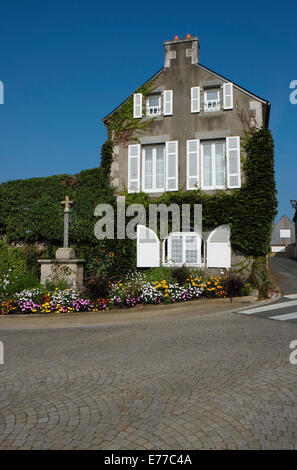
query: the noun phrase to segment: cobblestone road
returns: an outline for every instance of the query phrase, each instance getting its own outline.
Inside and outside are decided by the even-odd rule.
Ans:
[[[88,328],[0,331],[0,338],[5,344],[5,364],[0,366],[0,449],[238,449],[264,449],[297,448],[297,366],[289,363],[289,343],[297,337],[297,325],[222,312],[199,315],[190,306],[184,311],[177,311],[171,316],[163,312],[160,316],[145,320],[127,319],[126,323]]]

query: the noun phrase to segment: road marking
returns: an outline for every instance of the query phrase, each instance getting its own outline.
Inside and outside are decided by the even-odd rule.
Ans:
[[[279,309],[286,308],[297,305],[297,300],[293,301],[284,302],[276,304],[263,306],[237,312],[238,313],[243,313],[248,315],[251,314],[273,310],[277,310]]]
[[[297,312],[293,313],[292,313],[280,315],[269,317],[270,319],[283,321],[292,319],[296,319],[297,317]]]
[[[285,295],[282,297],[292,299],[297,299],[297,294],[288,294],[290,295]]]

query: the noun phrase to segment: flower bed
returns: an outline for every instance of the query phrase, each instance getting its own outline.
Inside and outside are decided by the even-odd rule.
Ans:
[[[2,315],[16,313],[30,314],[31,313],[54,313],[56,314],[65,313],[109,310],[111,306],[111,301],[108,299],[97,299],[94,301],[81,297],[75,290],[71,289],[60,290],[56,289],[51,292],[46,292],[39,288],[34,289],[27,289],[15,294],[13,299],[6,301],[0,301],[0,312]]]
[[[92,300],[81,295],[73,289],[60,289],[56,288],[49,291],[43,288],[26,289],[14,294],[11,298],[0,301],[0,314],[4,315],[16,313],[28,314],[35,313],[46,313],[59,314],[77,312],[88,312],[107,311],[114,306],[126,307],[131,308],[138,304],[169,304],[179,302],[185,302],[203,297],[212,298],[221,298],[234,295],[234,285],[238,291],[237,295],[246,295],[251,288],[249,284],[245,284],[237,278],[230,276],[206,277],[194,271],[184,273],[171,271],[166,272],[157,270],[143,272],[137,271],[131,272],[122,280],[109,284],[109,298],[99,298]]]
[[[137,303],[148,304],[172,303],[181,302],[197,299],[203,296],[208,297],[225,297],[226,293],[223,287],[226,277],[214,277],[204,280],[193,273],[188,276],[183,286],[171,279],[164,279],[156,281],[150,280],[148,281],[144,273],[134,272],[128,275],[124,281],[120,281],[116,283],[111,284],[111,299],[114,304],[119,306],[134,307]]]

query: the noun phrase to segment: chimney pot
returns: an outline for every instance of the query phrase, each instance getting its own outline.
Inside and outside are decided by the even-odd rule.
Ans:
[[[165,56],[164,67],[170,67],[171,60],[175,60],[178,56],[180,61],[183,56],[188,64],[190,58],[192,64],[198,64],[199,60],[199,40],[197,36],[192,37],[189,33],[187,37],[179,40],[179,36],[175,35],[174,40],[166,41],[164,43],[165,52]]]

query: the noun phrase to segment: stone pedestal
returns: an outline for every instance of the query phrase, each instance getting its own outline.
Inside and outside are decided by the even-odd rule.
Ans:
[[[46,260],[42,259],[37,261],[41,264],[41,283],[45,283],[47,280],[53,282],[57,282],[58,280],[62,280],[68,283],[70,287],[77,289],[81,289],[83,286],[83,265],[86,260],[75,258],[75,252],[73,248],[59,248],[56,252],[56,259]]]

